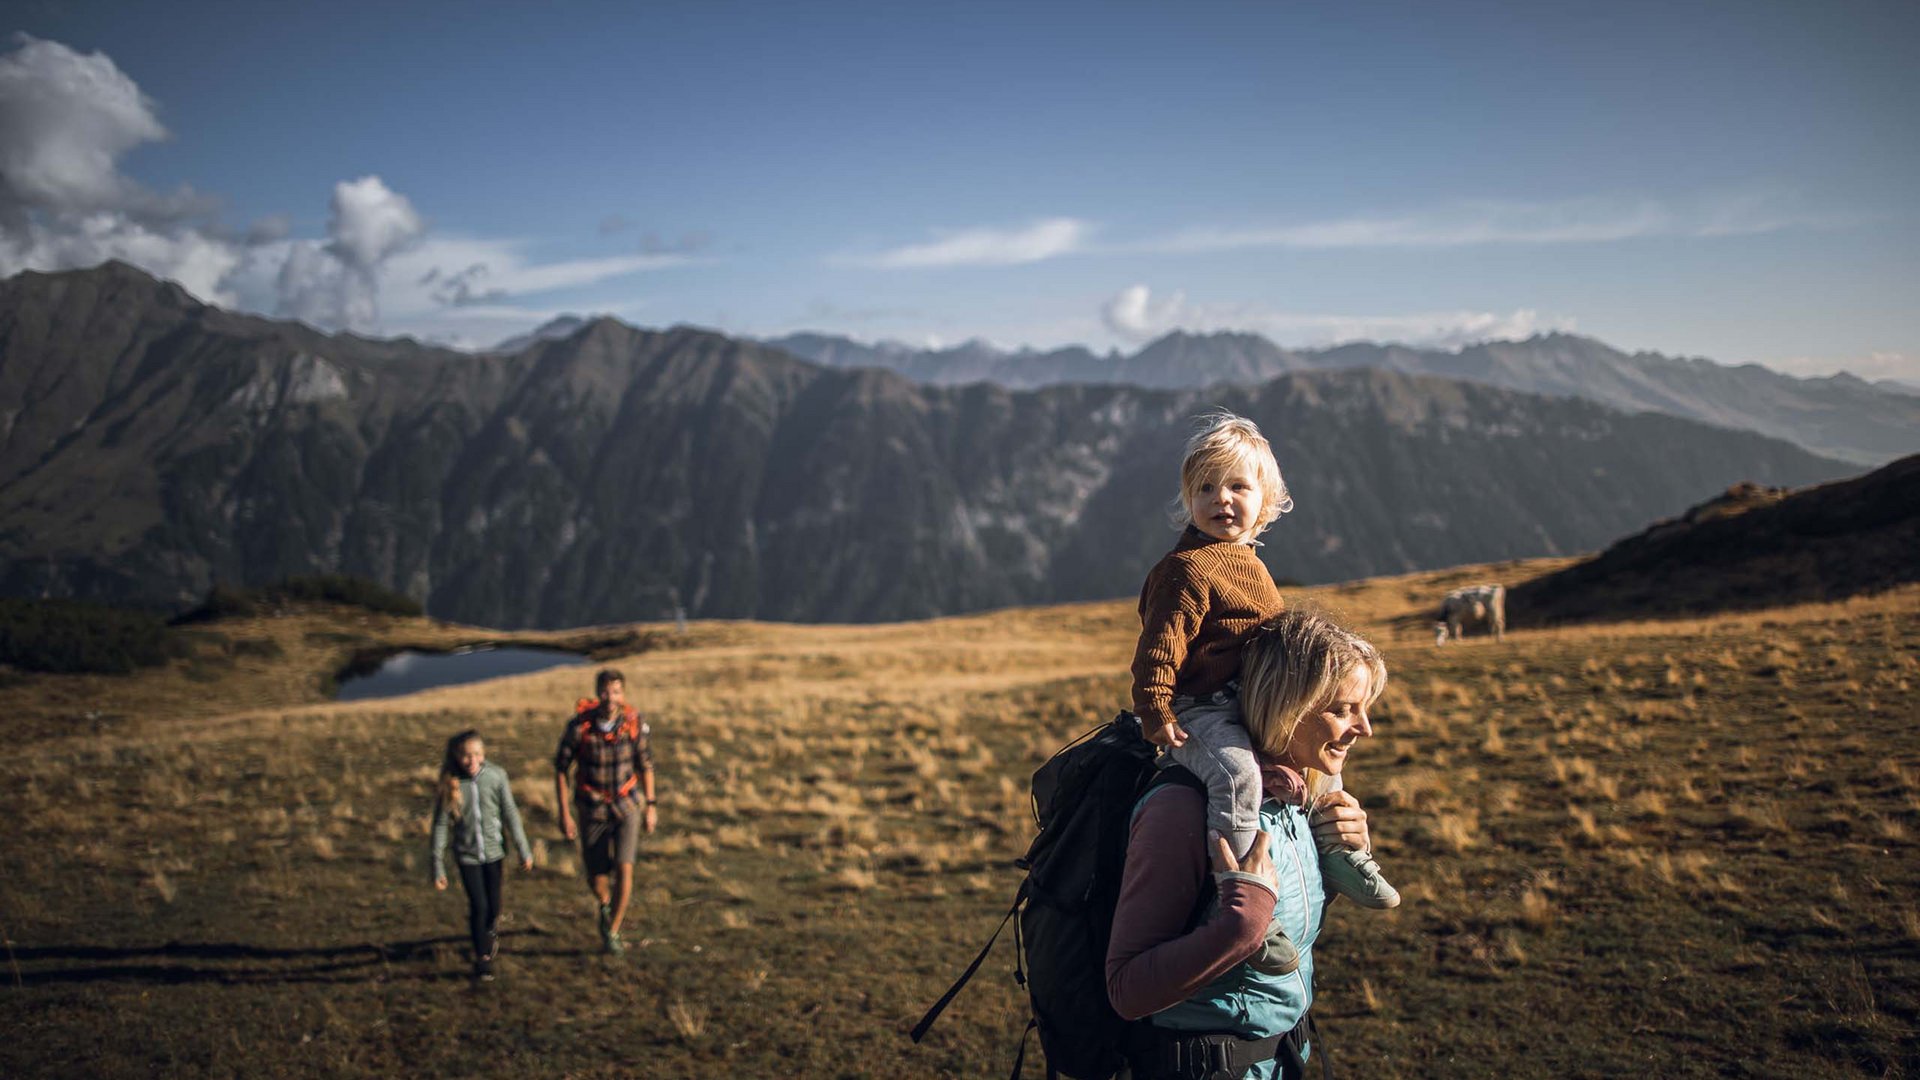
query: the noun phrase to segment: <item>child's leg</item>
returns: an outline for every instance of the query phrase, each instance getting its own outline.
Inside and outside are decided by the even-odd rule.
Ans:
[[[1337,894],[1346,896],[1365,907],[1377,909],[1387,909],[1397,906],[1401,900],[1398,892],[1384,877],[1370,851],[1355,851],[1333,844],[1321,848],[1321,870],[1328,889]],[[1344,790],[1343,777],[1334,775],[1326,789],[1328,793]]]
[[[482,866],[486,901],[485,920],[485,947],[481,955],[491,958],[495,954],[496,928],[502,906],[504,860],[497,860]]]
[[[459,868],[463,888],[468,898],[470,938],[476,960],[486,954],[486,942],[488,907],[487,891],[483,866],[460,863]]]
[[[1259,806],[1262,796],[1261,778],[1249,735],[1241,721],[1238,700],[1229,696],[1225,701],[1196,703],[1176,710],[1176,716],[1190,737],[1182,747],[1169,750],[1175,760],[1205,781],[1208,791],[1207,817],[1209,830],[1226,838],[1237,859],[1245,859],[1259,830]],[[1261,948],[1249,961],[1257,970],[1278,976],[1296,970],[1300,962],[1299,952],[1276,920],[1269,927]]]
[[[1245,857],[1259,826],[1258,810],[1261,799],[1261,778],[1249,735],[1240,719],[1238,700],[1230,697],[1222,703],[1205,700],[1176,708],[1177,718],[1190,737],[1183,746],[1169,750],[1174,761],[1191,771],[1207,785],[1207,822],[1209,830],[1226,838],[1237,859]]]

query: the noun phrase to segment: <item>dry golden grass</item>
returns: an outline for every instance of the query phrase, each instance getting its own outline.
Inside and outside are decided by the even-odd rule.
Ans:
[[[473,630],[315,615],[213,628],[231,639],[275,639],[280,658],[240,655],[210,684],[173,669],[120,680],[28,680],[3,688],[17,751],[0,769],[7,820],[0,918],[18,956],[21,985],[0,1006],[11,1025],[33,1016],[35,1038],[0,1046],[0,1072],[20,1076],[56,1060],[85,1074],[454,1072],[480,1045],[499,1074],[653,1075],[825,1075],[857,1061],[874,1076],[989,1075],[1010,1061],[1019,1003],[1010,979],[978,978],[920,1048],[900,1035],[984,942],[1019,880],[1008,864],[1031,837],[1026,777],[1052,750],[1126,701],[1132,605],[1116,603],[1011,611],[900,626],[694,625],[683,641],[617,659],[656,730],[663,830],[644,844],[626,957],[599,958],[577,858],[559,839],[549,764],[562,716],[587,679],[569,669],[355,705],[321,701],[317,679],[353,641],[453,640]],[[1320,1025],[1344,1068],[1375,1076],[1659,1073],[1901,1074],[1920,1013],[1920,864],[1913,835],[1920,826],[1920,592],[1724,617],[1532,631],[1434,649],[1423,615],[1448,582],[1521,577],[1551,563],[1375,579],[1288,598],[1325,607],[1381,642],[1395,673],[1347,784],[1373,813],[1377,852],[1407,902],[1389,914],[1336,906],[1317,952]],[[427,886],[426,827],[439,740],[466,725],[482,729],[536,839],[534,873],[509,865],[502,976],[482,999],[463,994],[462,900]],[[632,1054],[582,1034],[620,1024]]]

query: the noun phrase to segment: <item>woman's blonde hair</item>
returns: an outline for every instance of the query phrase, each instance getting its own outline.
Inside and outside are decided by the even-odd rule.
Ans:
[[[1243,720],[1257,749],[1270,758],[1282,757],[1304,717],[1327,707],[1343,681],[1357,669],[1368,670],[1370,683],[1364,704],[1370,707],[1384,691],[1388,673],[1383,657],[1371,643],[1315,611],[1289,610],[1262,624],[1244,644],[1241,656],[1240,698]],[[1307,791],[1313,799],[1323,792],[1328,778],[1309,770]]]
[[[1219,479],[1237,467],[1249,471],[1262,491],[1261,509],[1253,531],[1256,536],[1294,506],[1270,444],[1253,422],[1221,408],[1198,418],[1195,431],[1186,444],[1181,473],[1181,490],[1171,514],[1176,525],[1183,526],[1191,522],[1190,504],[1202,485]]]
[[[477,730],[469,729],[452,736],[447,742],[436,788],[438,805],[446,809],[452,819],[457,821],[462,818],[464,810],[460,781],[464,778],[459,758],[465,745],[470,742],[484,742]]]

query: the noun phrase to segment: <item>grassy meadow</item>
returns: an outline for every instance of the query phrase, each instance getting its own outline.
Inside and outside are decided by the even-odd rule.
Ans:
[[[904,1032],[972,957],[1010,901],[1031,827],[1025,780],[1054,749],[1123,705],[1135,622],[1131,604],[1116,601],[872,627],[695,622],[684,635],[642,627],[618,665],[655,728],[662,829],[643,846],[625,956],[601,956],[578,860],[558,835],[549,761],[571,700],[590,691],[590,669],[571,668],[355,705],[325,703],[326,675],[367,642],[452,643],[476,632],[394,617],[317,610],[210,625],[200,653],[130,677],[19,676],[0,686],[0,727],[13,745],[0,761],[1,1075],[978,1077],[1006,1074],[1025,1017],[1007,939],[920,1047]],[[1349,786],[1372,811],[1377,853],[1406,903],[1386,914],[1336,904],[1320,944],[1317,1018],[1336,1067],[1347,1077],[1920,1076],[1920,586],[1865,599],[1703,619],[1526,631],[1434,649],[1427,614],[1445,589],[1480,579],[1523,580],[1564,560],[1377,579],[1295,595],[1359,626],[1385,648],[1394,679],[1349,770]],[[463,896],[428,883],[426,826],[441,741],[474,725],[509,772],[537,852],[533,874],[509,861],[499,981],[469,981]],[[606,630],[551,643],[619,641]]]

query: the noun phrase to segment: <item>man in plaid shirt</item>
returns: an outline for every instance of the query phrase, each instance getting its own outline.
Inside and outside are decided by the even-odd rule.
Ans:
[[[599,902],[599,928],[606,952],[619,953],[623,948],[619,932],[632,892],[634,863],[640,828],[651,834],[657,826],[657,813],[649,727],[624,700],[624,677],[618,670],[604,669],[596,675],[597,700],[583,699],[561,738],[554,761],[557,799],[563,835],[570,841],[578,835],[591,890]]]

